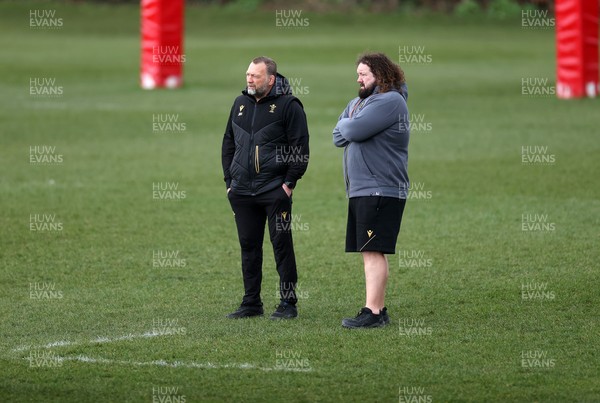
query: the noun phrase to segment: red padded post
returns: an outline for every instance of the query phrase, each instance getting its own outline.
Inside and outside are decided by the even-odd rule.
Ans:
[[[598,49],[599,45],[598,25],[599,9],[597,0],[556,0],[556,32],[557,54],[557,97],[566,99],[586,97],[597,97],[599,89]]]
[[[184,22],[183,18],[184,6],[184,0],[141,0],[141,86],[145,89],[151,89],[159,87],[175,88],[182,85],[182,73],[185,56],[183,52],[183,32]]]

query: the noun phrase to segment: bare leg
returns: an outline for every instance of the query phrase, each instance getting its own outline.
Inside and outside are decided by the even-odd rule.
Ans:
[[[366,307],[372,310],[373,314],[379,314],[381,309],[385,306],[385,293],[387,281],[389,275],[389,271],[387,258],[384,254],[379,252],[366,251],[362,253],[364,264],[366,287]]]

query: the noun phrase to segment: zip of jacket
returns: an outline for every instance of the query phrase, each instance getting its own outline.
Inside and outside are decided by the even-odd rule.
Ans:
[[[255,162],[254,160],[255,166],[255,170],[257,174],[260,173],[260,168],[259,151],[259,147],[257,144],[255,147]]]
[[[258,103],[257,101],[254,105],[251,123],[251,143],[254,143],[254,125],[256,113],[256,111],[258,107]],[[256,145],[255,148],[255,154],[254,159],[255,167],[255,171],[258,175],[259,171],[258,160],[258,145]],[[254,194],[256,190],[255,189],[255,175],[252,175],[250,190],[252,194]]]

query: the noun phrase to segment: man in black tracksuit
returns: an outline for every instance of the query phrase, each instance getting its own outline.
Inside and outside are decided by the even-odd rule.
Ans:
[[[302,177],[307,168],[309,155],[309,136],[306,118],[301,102],[293,96],[287,79],[278,73],[276,63],[268,57],[258,57],[252,61],[246,74],[247,88],[236,99],[231,110],[222,145],[222,162],[228,197],[234,213],[241,250],[242,269],[245,292],[240,308],[227,316],[231,319],[263,315],[262,301],[260,296],[262,276],[262,250],[265,222],[268,218],[270,239],[273,246],[276,264],[280,279],[280,303],[270,319],[289,319],[297,316],[296,299],[297,271],[291,229],[292,193],[297,181]]]

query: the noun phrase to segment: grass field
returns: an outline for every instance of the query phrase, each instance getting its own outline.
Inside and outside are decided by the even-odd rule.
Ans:
[[[561,101],[552,96],[523,95],[531,89],[547,88],[532,78],[554,80],[554,31],[521,28],[520,21],[494,23],[396,15],[312,15],[304,28],[277,28],[274,14],[191,8],[187,9],[185,87],[176,91],[143,91],[139,87],[139,7],[17,2],[0,3],[0,103],[1,138],[0,401],[274,401],[371,401],[600,402],[599,310],[600,151],[598,101]],[[250,59],[263,53],[277,59],[281,73],[295,79],[308,117],[311,139],[311,162],[295,193],[295,241],[299,270],[299,319],[287,322],[224,319],[240,302],[242,290],[238,244],[232,214],[226,198],[220,163],[220,144],[231,102],[244,86],[244,73]],[[340,327],[341,318],[354,315],[365,301],[361,257],[343,253],[346,209],[340,150],[332,146],[331,133],[340,112],[357,91],[353,61],[364,50],[379,50],[399,60],[406,46],[420,47],[424,62],[403,64],[409,86],[409,112],[424,123],[411,133],[409,174],[417,192],[407,203],[396,255],[389,257],[391,272],[386,303],[393,323],[384,329],[351,332]],[[265,245],[263,296],[268,314],[277,302],[277,277],[269,241]],[[64,25],[59,29],[30,29],[29,12],[34,9],[54,10]],[[30,95],[31,79],[54,79],[63,94],[57,97]],[[182,200],[155,200],[152,191],[155,183],[178,185]],[[155,115],[177,117],[180,131],[152,131]]]

